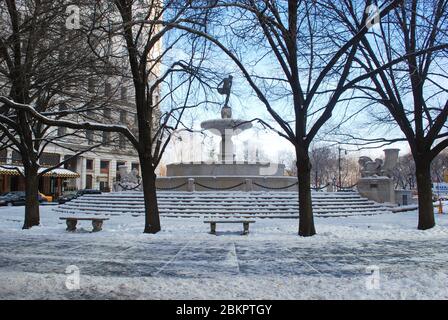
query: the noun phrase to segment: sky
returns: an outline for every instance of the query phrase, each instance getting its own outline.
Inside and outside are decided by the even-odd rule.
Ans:
[[[260,100],[255,97],[246,80],[242,78],[239,71],[232,61],[218,50],[211,52],[205,64],[218,70],[224,76],[232,74],[234,78],[230,103],[233,109],[234,118],[247,120],[258,118],[265,120],[275,127],[279,128]],[[385,126],[373,128],[370,124],[371,119],[367,113],[361,113],[340,127],[338,125],[342,120],[348,117],[358,109],[364,107],[365,101],[354,100],[349,102],[339,104],[333,112],[332,119],[320,130],[322,134],[314,139],[317,145],[330,144],[325,140],[332,140],[332,145],[336,139],[333,133],[340,131],[360,137],[377,138],[395,138],[403,136],[399,128],[395,126]],[[278,161],[283,158],[285,153],[295,154],[292,144],[274,132],[263,129],[258,123],[254,128],[249,130],[234,138],[236,149],[237,159],[243,156],[245,142],[258,147],[270,161]],[[165,163],[184,161],[208,160],[210,151],[214,144],[216,153],[219,148],[219,138],[205,138],[201,133],[196,133],[193,138],[184,137],[172,144],[165,158]],[[258,75],[277,77],[283,76],[277,61],[270,56],[263,56],[263,49],[259,51],[244,52],[243,58],[245,66]],[[357,146],[341,144],[342,148],[349,150],[348,155],[352,157],[368,156],[373,159],[383,157],[385,148],[400,148],[400,155],[408,154],[410,150],[407,142],[400,142],[374,149],[357,150]],[[291,102],[287,96],[279,98],[274,95],[282,91],[271,93],[269,90],[268,98],[277,112],[288,120],[293,120]],[[220,117],[220,106],[215,106],[204,110],[196,111],[188,120],[190,125],[196,130],[200,130],[200,123],[206,120]],[[323,94],[323,98],[316,101],[313,107],[317,109],[328,99]],[[225,98],[218,95],[213,99],[222,105]],[[378,109],[377,116],[385,111],[382,106],[374,107]],[[329,79],[328,86],[321,89],[331,88],[332,83]],[[258,63],[253,67],[249,67],[253,61]],[[301,79],[301,84],[305,83],[307,79]],[[182,54],[176,51],[176,55]]]

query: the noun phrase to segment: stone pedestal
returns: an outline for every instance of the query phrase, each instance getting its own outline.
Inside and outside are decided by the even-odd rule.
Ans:
[[[232,135],[228,134],[222,134],[221,139],[220,148],[220,152],[219,157],[222,162],[228,163],[232,163],[234,160],[234,144],[232,140]]]
[[[414,201],[412,197],[412,191],[410,190],[395,190],[395,200],[397,205],[402,206],[410,205],[414,204]]]
[[[194,178],[188,178],[187,183],[187,191],[192,192],[196,191],[195,190],[195,182]]]
[[[371,200],[381,203],[395,203],[395,197],[394,184],[393,179],[383,176],[378,176],[376,177],[364,177],[359,179],[358,184],[358,190],[361,195]]]
[[[246,192],[250,192],[254,190],[253,189],[252,179],[245,179],[245,190]]]

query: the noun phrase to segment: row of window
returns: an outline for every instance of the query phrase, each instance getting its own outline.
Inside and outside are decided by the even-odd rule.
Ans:
[[[110,161],[106,160],[101,160],[100,163],[100,172],[103,173],[108,173],[109,171]],[[94,160],[92,159],[86,159],[86,170],[94,170]],[[126,164],[126,162],[124,161],[117,161],[116,164],[116,171],[118,175],[119,169],[119,167]],[[131,167],[132,170],[136,168],[139,172],[139,163],[137,162],[132,162]]]
[[[103,145],[107,146],[111,145],[111,132],[102,132],[102,137],[101,141]],[[121,134],[118,134],[118,146],[121,150],[127,148],[127,140],[125,136]],[[94,131],[90,130],[86,130],[86,138],[90,146],[95,143],[94,135]],[[120,110],[120,124],[127,124],[128,111],[124,110]],[[59,137],[64,137],[67,133],[67,128],[63,127],[58,127],[58,131],[57,133]],[[111,120],[111,108],[106,108],[103,112],[104,118]],[[138,118],[136,113],[134,119],[134,128],[137,128],[138,124]],[[88,111],[87,115],[89,119],[93,119],[94,115],[92,111]],[[65,104],[61,104],[60,111],[65,111],[66,109]]]

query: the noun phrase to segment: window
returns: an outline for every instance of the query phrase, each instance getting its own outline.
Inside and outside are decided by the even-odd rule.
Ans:
[[[120,166],[123,166],[127,163],[123,161],[117,161],[116,164],[116,168],[118,172]]]
[[[92,189],[93,187],[93,179],[92,175],[86,175],[86,189]]]
[[[91,93],[95,93],[95,88],[96,84],[95,83],[95,79],[91,78],[89,78],[88,81],[88,92]]]
[[[126,138],[123,134],[119,134],[119,148],[122,149],[126,149]]]
[[[58,127],[58,130],[57,134],[58,136],[62,136],[66,134],[66,130],[67,131],[65,127]],[[59,106],[59,112],[63,112],[67,110],[68,109],[66,104],[65,103],[61,103]]]
[[[120,168],[121,166],[125,166],[126,163],[123,161],[117,161],[116,164],[116,177],[117,181],[120,181],[121,177],[120,176]]]
[[[110,132],[103,132],[102,137],[102,142],[106,147],[109,144],[110,140]]]
[[[60,156],[59,154],[49,153],[44,153],[46,152],[42,153],[39,160],[41,165],[44,166],[54,166],[60,163]]]
[[[57,133],[58,137],[64,136],[66,133],[66,127],[58,127],[58,129]]]
[[[120,113],[120,123],[122,124],[126,124],[127,120],[127,111],[125,110],[121,110]]]
[[[105,161],[103,160],[101,161],[100,162],[100,173],[108,174],[109,172],[109,161]]]
[[[139,163],[132,163],[131,168],[133,169],[131,170],[137,169],[138,172],[140,172],[139,169]]]
[[[12,152],[12,164],[21,164],[22,158],[20,153],[14,150]]]
[[[127,100],[127,88],[122,86],[121,89],[121,100],[126,102]]]
[[[0,163],[2,164],[6,164],[8,159],[7,158],[7,149],[1,149],[0,152]]]
[[[78,157],[74,157],[74,159],[72,155],[65,155],[64,157],[64,161],[69,160],[64,164],[64,168],[71,170],[76,172],[77,165],[77,161]]]
[[[105,96],[108,97],[106,98],[111,97],[112,93],[112,87],[110,83],[106,82],[105,85]],[[109,67],[109,65],[106,66]]]
[[[105,116],[103,117],[109,120],[111,119],[111,109],[109,108],[105,108],[104,111],[103,115]]]
[[[91,145],[93,144],[93,136],[94,132],[91,130],[86,130],[86,137],[88,141],[88,144]]]
[[[93,170],[93,160],[91,159],[86,159],[86,170]]]

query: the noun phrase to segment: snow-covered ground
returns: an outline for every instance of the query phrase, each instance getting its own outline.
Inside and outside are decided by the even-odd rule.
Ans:
[[[297,237],[298,220],[292,219],[256,219],[248,236],[240,236],[242,225],[217,224],[218,236],[208,234],[209,226],[198,218],[162,218],[162,232],[155,235],[143,234],[143,217],[123,216],[112,216],[104,223],[102,232],[91,233],[91,224],[86,221],[78,222],[78,232],[72,233],[65,232],[65,224],[50,207],[41,207],[41,226],[21,231],[24,207],[0,207],[0,299],[93,299],[97,298],[128,299],[370,299],[448,299],[448,214],[436,215],[437,227],[426,231],[417,231],[417,211],[402,213],[340,218],[316,218],[317,235],[309,238]],[[66,280],[73,274],[66,274],[67,266],[75,265],[80,271],[80,289],[68,290]]]

